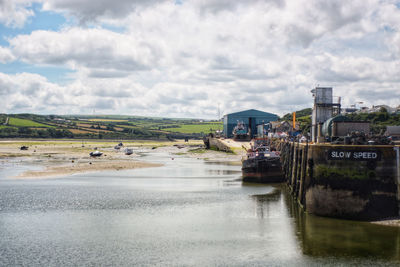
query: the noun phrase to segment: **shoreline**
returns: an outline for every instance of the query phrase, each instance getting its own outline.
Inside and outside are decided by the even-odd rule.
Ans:
[[[42,170],[31,170],[25,171],[19,175],[12,177],[18,179],[33,179],[56,178],[68,176],[77,174],[86,173],[92,173],[104,171],[115,171],[132,169],[143,168],[157,167],[164,166],[161,164],[151,163],[138,161],[123,161],[103,162],[99,162],[91,161],[87,163],[80,163],[68,165],[54,166],[49,166]]]
[[[396,218],[392,219],[385,219],[378,221],[372,221],[371,223],[373,224],[385,226],[396,227],[400,227],[400,218]]]
[[[163,165],[139,160],[139,153],[143,152],[158,151],[170,154],[171,157],[184,155],[190,157],[211,161],[225,161],[240,162],[240,155],[231,155],[223,152],[209,151],[202,148],[202,140],[191,140],[187,142],[180,140],[172,142],[170,141],[132,141],[124,142],[124,146],[119,149],[114,149],[119,141],[101,140],[97,141],[67,140],[0,140],[0,160],[6,162],[10,159],[16,159],[20,158],[28,164],[44,168],[40,170],[27,170],[8,178],[19,179],[41,179],[67,176],[81,173],[107,171],[113,171],[143,168],[159,167]],[[98,150],[104,153],[101,157],[90,157],[89,153],[94,150]],[[122,151],[127,147],[133,149],[134,153],[131,155],[127,155]],[[27,150],[19,150],[22,145],[30,147]]]

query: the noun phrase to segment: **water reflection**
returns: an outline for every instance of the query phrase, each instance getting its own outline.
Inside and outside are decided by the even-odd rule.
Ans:
[[[255,200],[256,204],[256,214],[258,218],[261,218],[268,217],[274,209],[276,209],[277,204],[282,201],[282,194],[281,189],[277,188],[275,188],[271,193],[267,194],[258,195],[254,195],[251,197]]]
[[[230,175],[241,174],[241,171],[233,170],[207,170],[206,173],[210,175]]]
[[[270,216],[271,212],[276,209],[277,203],[283,203],[288,212],[289,216],[293,218],[292,226],[303,254],[314,258],[355,259],[359,258],[375,260],[383,259],[393,263],[395,262],[400,263],[400,228],[376,225],[366,222],[351,221],[320,217],[305,213],[291,196],[288,191],[284,186],[277,186],[271,193],[263,195],[252,195],[256,205],[256,213],[259,218],[265,218]]]
[[[163,163],[163,167],[155,168],[81,174],[58,179],[34,180],[0,180],[0,266],[59,266],[63,265],[118,266],[283,266],[364,265],[380,264],[391,265],[400,263],[399,250],[400,236],[399,229],[356,222],[337,220],[312,216],[302,212],[291,198],[285,185],[266,185],[242,183],[240,179],[240,166],[210,164],[202,160],[179,157],[172,160],[169,153],[145,153],[141,159]]]
[[[204,164],[207,165],[211,165],[228,166],[241,166],[241,163],[236,161],[204,161]]]

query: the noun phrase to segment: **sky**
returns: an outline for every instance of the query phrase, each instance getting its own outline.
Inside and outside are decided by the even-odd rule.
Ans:
[[[333,87],[333,96],[341,96],[342,106],[359,105],[368,106],[386,104],[394,107],[400,105],[400,0],[330,0],[249,0],[243,1],[219,0],[0,0],[0,113],[73,114],[116,114],[167,117],[217,119],[219,115],[253,108],[281,115],[312,106],[311,89],[317,86]]]

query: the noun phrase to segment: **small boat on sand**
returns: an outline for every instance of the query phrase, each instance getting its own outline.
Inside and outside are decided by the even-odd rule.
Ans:
[[[92,157],[98,157],[102,155],[103,153],[97,150],[96,151],[90,152],[89,156],[90,155]]]
[[[124,153],[126,154],[124,155],[129,155],[133,154],[133,149],[129,148],[125,148]]]
[[[119,150],[122,146],[123,148],[123,144],[121,141],[118,145],[114,146],[115,147],[113,148]]]

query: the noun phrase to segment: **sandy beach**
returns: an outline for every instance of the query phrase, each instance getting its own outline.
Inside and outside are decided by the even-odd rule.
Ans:
[[[162,165],[156,164],[148,163],[137,161],[131,161],[115,160],[108,162],[101,160],[91,160],[90,162],[84,163],[71,163],[70,165],[52,166],[47,167],[41,171],[27,171],[15,177],[18,178],[35,178],[56,177],[70,175],[78,173],[91,172],[95,172],[109,170],[117,170],[130,169],[150,167],[157,167]]]
[[[389,226],[400,227],[400,218],[396,219],[386,220],[379,221],[377,221],[371,222],[375,224]]]
[[[5,161],[11,158],[19,158],[23,161],[41,167],[41,170],[29,170],[19,174],[14,178],[32,179],[36,178],[57,177],[71,175],[77,173],[141,168],[162,166],[155,163],[140,161],[140,156],[137,152],[155,150],[162,152],[170,153],[171,157],[184,155],[206,160],[219,161],[230,161],[237,164],[240,162],[241,155],[230,154],[214,151],[205,150],[202,146],[202,141],[198,140],[166,142],[150,141],[133,141],[123,142],[124,146],[119,149],[114,148],[120,141],[104,141],[98,140],[92,141],[70,140],[4,140],[0,142],[0,160]],[[103,155],[99,157],[90,157],[89,153],[96,150],[102,151]],[[125,155],[124,148],[132,148],[134,152],[132,155]],[[29,150],[21,150],[21,146],[27,146]]]

